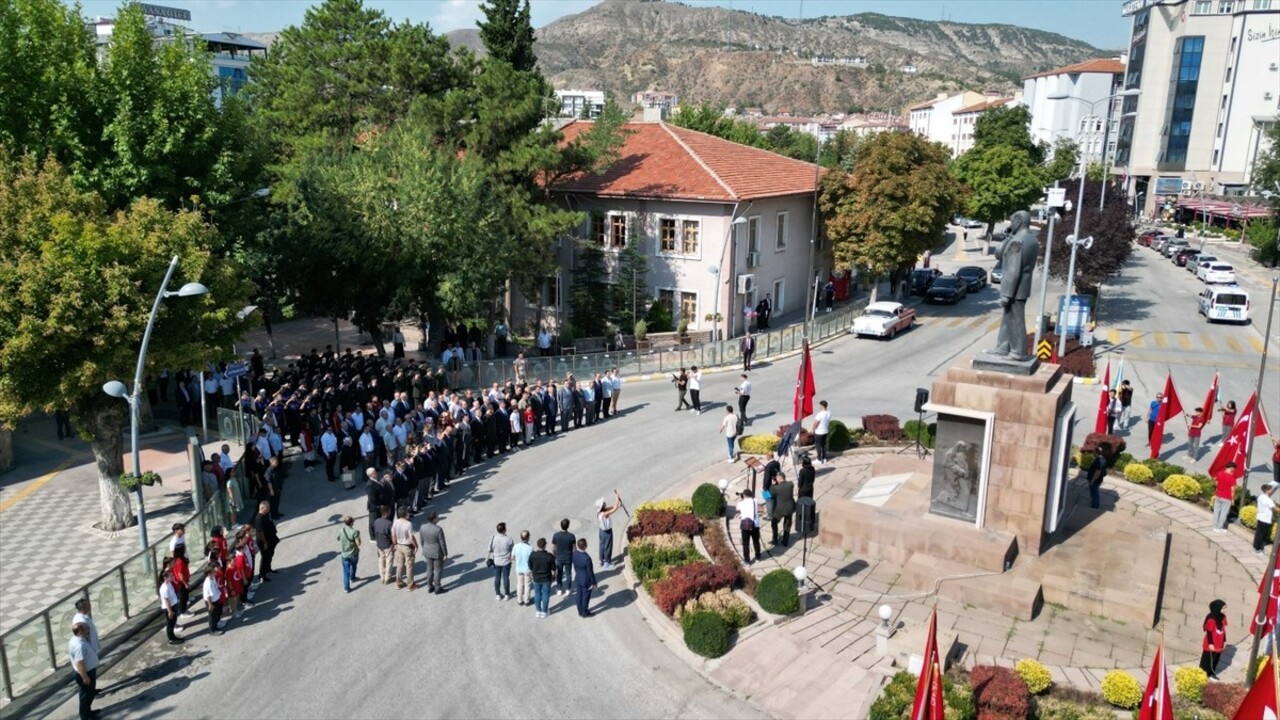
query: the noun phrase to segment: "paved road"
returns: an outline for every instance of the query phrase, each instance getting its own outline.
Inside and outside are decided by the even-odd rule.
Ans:
[[[127,686],[104,697],[99,706],[128,716],[357,717],[445,716],[740,717],[756,714],[749,705],[712,689],[661,646],[630,605],[634,599],[617,573],[604,573],[596,618],[578,620],[567,599],[556,599],[551,618],[536,621],[529,610],[495,600],[483,561],[485,544],[496,521],[549,536],[557,519],[567,515],[595,549],[590,504],[617,487],[631,506],[655,496],[691,473],[718,461],[730,471],[715,429],[737,375],[723,372],[705,382],[706,414],[673,413],[674,393],[667,382],[629,383],[622,394],[627,411],[620,417],[519,452],[454,485],[438,507],[454,554],[446,573],[451,592],[439,597],[365,584],[348,596],[341,592],[333,524],[343,514],[363,515],[363,499],[327,484],[318,474],[295,473],[285,495],[284,543],[276,559],[282,575],[261,592],[259,606],[221,638],[208,638],[194,625],[189,644],[176,650],[158,641],[108,674],[105,685],[124,681]],[[959,306],[922,308],[923,325],[890,342],[842,338],[816,350],[815,371],[820,398],[828,399],[836,416],[854,421],[865,413],[892,413],[908,420],[915,387],[993,341],[998,293],[989,287]],[[1186,304],[1196,285],[1155,264],[1139,251],[1131,282],[1106,289],[1104,323],[1140,323],[1152,332],[1201,331]],[[1161,385],[1169,362],[1187,404],[1203,395],[1213,371],[1196,354],[1172,345],[1163,361],[1132,359],[1125,367],[1143,402]],[[757,431],[772,429],[789,418],[796,361],[781,361],[751,373],[756,389],[751,408]],[[1255,374],[1245,369],[1223,368],[1224,396],[1243,400]],[[1082,426],[1091,426],[1096,390],[1077,386]],[[1213,328],[1210,333],[1255,333],[1252,328]],[[371,575],[372,556],[366,553],[360,575]],[[943,258],[944,269],[962,264]],[[1274,398],[1275,374],[1267,383]],[[1239,355],[1249,358],[1247,340]]]

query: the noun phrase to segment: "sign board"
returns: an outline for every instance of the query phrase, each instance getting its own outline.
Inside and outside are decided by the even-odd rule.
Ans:
[[[1047,191],[1047,203],[1049,207],[1059,208],[1064,207],[1066,195],[1066,188],[1049,188]]]
[[[191,15],[189,10],[174,8],[143,3],[139,3],[144,15],[154,17],[185,21],[191,21]]]
[[[1052,357],[1053,347],[1049,340],[1042,339],[1037,346],[1035,351],[1037,358],[1043,361],[1047,361]]]
[[[1177,195],[1181,194],[1183,186],[1183,179],[1180,177],[1172,177],[1165,176],[1156,178],[1155,188],[1154,192],[1158,195]]]
[[[247,363],[242,362],[235,362],[227,365],[225,373],[228,378],[235,379],[247,375],[248,371]]]
[[[1134,15],[1153,6],[1167,4],[1168,0],[1131,0],[1122,5],[1122,16],[1127,17]]]
[[[1092,297],[1080,295],[1071,295],[1070,304],[1068,308],[1068,296],[1063,296],[1060,301],[1058,329],[1068,338],[1080,336],[1089,317]]]

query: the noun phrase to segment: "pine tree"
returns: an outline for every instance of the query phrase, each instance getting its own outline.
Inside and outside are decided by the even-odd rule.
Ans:
[[[530,72],[536,70],[536,57],[534,53],[535,36],[531,23],[531,13],[529,0],[487,0],[481,7],[486,19],[477,23],[482,41],[489,56],[509,64],[517,71]]]

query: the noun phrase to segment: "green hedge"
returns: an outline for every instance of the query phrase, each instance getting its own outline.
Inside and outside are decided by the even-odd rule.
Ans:
[[[832,419],[829,423],[827,441],[827,449],[831,451],[838,452],[849,449],[852,445],[852,440],[848,426],[841,421]]]
[[[1147,459],[1140,462],[1152,471],[1155,484],[1162,484],[1170,475],[1181,474],[1185,474],[1185,467],[1169,463],[1156,459]]]
[[[702,558],[692,544],[684,547],[675,549],[669,548],[660,549],[644,543],[635,543],[628,546],[628,555],[638,581],[644,583],[662,578],[666,567],[683,565]]]
[[[689,650],[703,657],[716,658],[723,656],[729,649],[731,629],[728,623],[717,613],[706,610],[700,610],[684,615],[681,621],[685,643]]]
[[[724,512],[724,496],[718,487],[709,483],[703,483],[697,487],[692,496],[692,503],[693,513],[699,518],[705,520],[718,517]]]
[[[788,615],[799,609],[799,596],[796,579],[790,570],[778,569],[768,573],[760,580],[757,590],[756,599],[763,609],[770,613],[780,615]]]
[[[907,439],[912,442],[919,440],[920,444],[925,447],[931,449],[935,447],[937,428],[937,423],[923,423],[918,420],[908,420],[904,426],[904,434]]]

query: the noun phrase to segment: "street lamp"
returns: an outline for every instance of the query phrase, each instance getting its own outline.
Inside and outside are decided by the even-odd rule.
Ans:
[[[162,299],[173,297],[190,297],[208,294],[208,288],[201,283],[189,282],[176,291],[168,291],[168,287],[180,259],[175,254],[171,260],[162,285],[154,301],[139,351],[132,393],[119,380],[110,380],[101,387],[107,395],[126,400],[130,409],[132,471],[135,478],[141,478],[139,447],[140,399],[146,354],[154,325]],[[146,514],[140,482],[135,488],[140,545],[144,556],[144,564],[150,569],[150,559],[145,553],[149,546],[145,524]]]
[[[747,218],[739,216],[732,220],[726,231],[726,235],[722,250],[716,264],[707,269],[716,277],[716,288],[713,298],[713,342],[719,333],[718,325],[719,321],[714,319],[719,315],[718,309],[721,291],[720,278],[725,255],[734,232],[734,227],[747,224]]]

